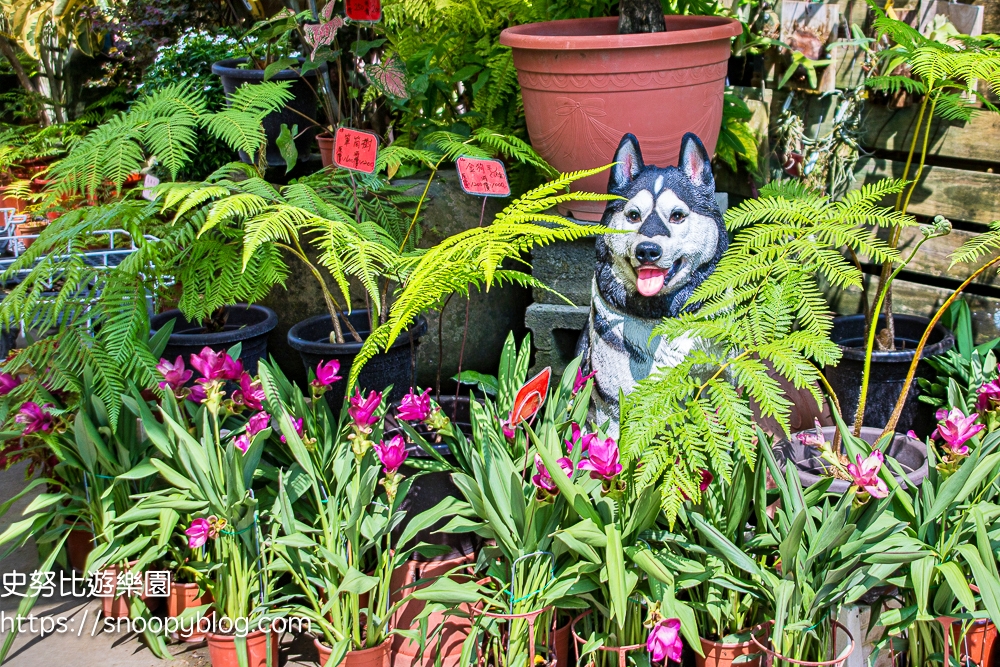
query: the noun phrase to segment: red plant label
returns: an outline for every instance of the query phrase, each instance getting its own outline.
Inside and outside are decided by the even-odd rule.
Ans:
[[[378,137],[372,133],[342,127],[337,129],[336,140],[336,146],[334,152],[334,162],[337,166],[369,174],[374,173],[378,147]]]
[[[381,5],[380,0],[345,0],[345,8],[347,17],[353,21],[374,22],[378,22],[381,18]]]
[[[493,159],[481,159],[465,157],[459,157],[456,163],[462,189],[468,194],[483,196],[504,197],[509,196],[511,192],[504,165],[501,161]]]

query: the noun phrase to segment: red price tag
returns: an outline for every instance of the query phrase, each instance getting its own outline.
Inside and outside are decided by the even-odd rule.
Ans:
[[[345,0],[345,9],[347,17],[353,21],[372,22],[378,22],[381,18],[381,5],[380,0]]]
[[[334,162],[337,166],[370,174],[374,172],[376,161],[378,145],[378,138],[375,134],[343,127],[337,129],[334,153]]]
[[[468,194],[480,196],[505,197],[509,196],[511,192],[504,165],[501,161],[493,159],[481,159],[465,157],[459,157],[456,163],[462,189]]]

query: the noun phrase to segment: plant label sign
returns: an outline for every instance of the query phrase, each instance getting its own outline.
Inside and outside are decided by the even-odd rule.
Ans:
[[[511,192],[504,165],[500,160],[492,159],[481,159],[465,157],[459,157],[456,163],[458,173],[463,191],[471,195],[495,197],[508,197]]]
[[[378,146],[378,138],[375,134],[343,127],[337,129],[334,154],[334,162],[337,166],[369,174],[373,173],[375,169]]]
[[[345,12],[348,18],[354,21],[369,22],[378,22],[381,18],[381,4],[380,0],[345,0]]]
[[[151,174],[146,174],[143,183],[143,188],[141,195],[144,198],[148,200],[153,200],[152,188],[154,188],[160,184],[160,180],[155,176]]]

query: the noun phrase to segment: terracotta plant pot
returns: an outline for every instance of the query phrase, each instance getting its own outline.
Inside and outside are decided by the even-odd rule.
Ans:
[[[731,49],[729,40],[743,32],[740,21],[716,16],[665,16],[666,32],[618,35],[618,17],[575,19],[520,25],[503,30],[499,42],[511,47],[521,89],[527,126],[533,148],[561,173],[610,164],[624,133],[637,135],[646,163],[665,166],[678,164],[682,135],[693,131],[712,155],[721,126],[723,93]],[[560,212],[582,220],[599,221],[605,208],[604,202],[571,202],[559,207]],[[574,182],[574,190],[605,193],[609,175],[605,172]]]
[[[93,532],[83,529],[72,529],[66,540],[66,549],[68,562],[71,568],[82,573],[85,570],[86,560],[88,556],[93,549]]]
[[[428,618],[428,629],[441,628],[440,635],[426,646],[424,652],[420,653],[418,644],[405,637],[397,635],[393,637],[391,654],[393,667],[435,667],[439,658],[441,667],[457,667],[461,656],[462,646],[471,628],[471,622],[467,617],[447,616],[442,612],[434,612]],[[467,556],[424,562],[411,560],[394,571],[390,586],[393,591],[392,602],[396,603],[411,592],[412,588],[402,589],[421,579],[443,576],[457,567],[474,564],[477,556],[473,553]],[[409,600],[399,607],[393,617],[393,628],[412,629],[416,617],[423,611],[426,603],[420,600]],[[469,605],[462,605],[466,611],[470,611]]]
[[[268,637],[271,637],[271,667],[278,667],[278,654],[279,636],[273,633],[264,631],[257,631],[247,635],[247,667],[267,667],[268,649]],[[214,667],[239,667],[239,663],[234,636],[208,633],[207,638],[210,664]]]
[[[22,223],[16,225],[15,234],[20,244],[26,249],[30,247],[36,239],[39,234],[49,225],[49,220],[43,221],[30,221]]]
[[[126,596],[120,596],[116,595],[112,597],[102,597],[102,613],[105,618],[128,618],[130,615],[129,598]],[[143,595],[141,597],[149,611],[155,611],[159,606],[162,598]],[[121,568],[116,565],[101,571],[112,574],[106,576],[114,576],[116,581]],[[135,565],[137,561],[133,561],[127,564],[129,568]]]
[[[203,606],[213,600],[211,593],[207,591],[199,595],[199,585],[192,583],[180,583],[172,582],[169,596],[167,600],[167,617],[177,618],[187,609]],[[190,630],[179,629],[175,638],[188,643],[198,643],[205,639],[206,633]],[[209,610],[206,615],[212,614]]]
[[[739,643],[730,644],[711,641],[703,638],[699,638],[704,656],[695,655],[695,663],[697,667],[730,667],[736,659],[745,656],[757,655],[756,657],[737,663],[742,667],[761,667],[763,654],[754,644],[752,639]],[[753,636],[760,637],[762,641],[766,643],[770,630],[770,624],[757,626],[751,630]]]
[[[381,644],[375,647],[356,651],[348,651],[344,659],[338,667],[396,667],[397,663],[389,659],[392,645],[392,638],[388,638]],[[330,656],[332,649],[324,645],[318,638],[314,638],[314,644],[319,654],[319,666],[323,667]]]
[[[553,641],[556,660],[555,667],[568,667],[570,658],[570,643],[572,619],[566,619],[566,621],[562,626],[555,628]]]
[[[333,165],[333,153],[335,145],[335,137],[327,131],[316,136],[323,168]]]
[[[964,639],[961,633],[962,621],[958,619],[949,619],[945,618],[940,621],[951,620],[951,624],[953,639],[953,646],[960,654],[960,665],[975,665],[979,667],[992,667],[996,664],[995,659],[997,652],[995,648],[998,633],[996,625],[987,619],[975,621],[966,633]]]
[[[768,655],[768,665],[794,665],[800,667],[845,667],[848,660],[857,647],[857,643],[854,638],[844,625],[836,621],[832,621],[833,626],[845,636],[849,645],[836,656],[828,660],[814,661],[800,660],[786,657],[774,651],[769,647],[770,641],[758,635],[752,635],[751,641],[755,649]]]

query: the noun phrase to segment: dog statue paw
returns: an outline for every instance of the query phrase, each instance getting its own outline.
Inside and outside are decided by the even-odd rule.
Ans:
[[[663,340],[659,337],[649,340],[653,329],[664,318],[680,315],[697,286],[711,274],[728,245],[728,237],[715,195],[715,183],[709,154],[698,137],[688,132],[682,139],[679,165],[662,168],[644,164],[637,138],[627,133],[619,143],[607,190],[624,198],[609,202],[602,219],[603,226],[623,232],[598,236],[596,243],[596,264],[589,321],[581,335],[577,350],[586,372],[596,371],[594,398],[596,424],[609,423],[608,434],[618,437],[620,390],[627,394],[656,367],[675,367],[691,350],[709,343],[691,339]]]

